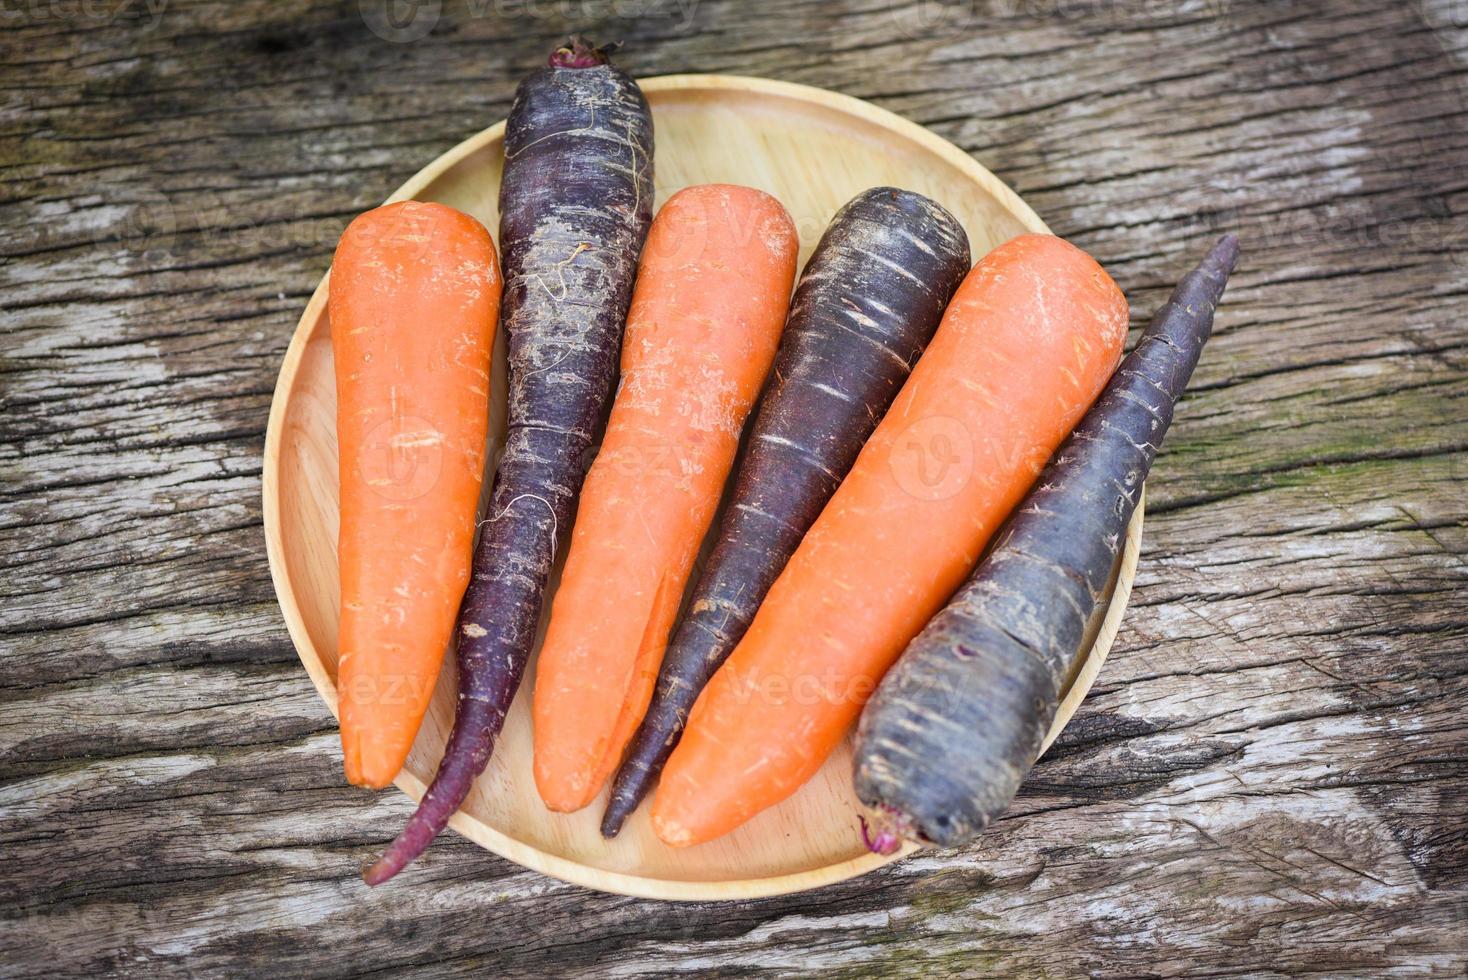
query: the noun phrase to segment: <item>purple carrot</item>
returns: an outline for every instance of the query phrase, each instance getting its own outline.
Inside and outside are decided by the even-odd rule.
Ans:
[[[969,268],[969,246],[961,225],[945,209],[917,193],[877,187],[860,194],[838,212],[811,257],[796,288],[774,369],[774,381],[757,415],[712,554],[692,594],[687,612],[665,653],[654,697],[617,775],[601,830],[612,838],[645,796],[677,742],[694,700],[743,635],[770,586],[852,464],[937,327],[946,304]]]
[[[577,37],[519,85],[506,127],[500,234],[505,282],[503,321],[508,339],[509,388],[507,436],[458,622],[459,694],[453,728],[435,779],[403,831],[363,877],[372,886],[388,880],[425,849],[448,822],[487,763],[523,675],[541,612],[544,589],[560,536],[568,530],[594,435],[614,389],[620,342],[638,258],[651,220],[653,135],[648,103],[634,80],[609,63],[605,53]]]
[[[1229,234],[1180,282],[1086,416],[1056,454],[974,575],[913,641],[881,683],[860,718],[854,767],[856,792],[885,833],[862,830],[869,847],[895,850],[902,838],[948,846],[970,840],[1008,806],[1033,763],[1056,712],[1062,685],[1080,651],[1087,625],[1108,582],[1146,476],[1212,328],[1213,315],[1238,254],[1237,240]]]

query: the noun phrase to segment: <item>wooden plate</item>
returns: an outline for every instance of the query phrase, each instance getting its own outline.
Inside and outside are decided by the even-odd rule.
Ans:
[[[779,197],[796,220],[802,243],[802,265],[836,208],[863,189],[884,183],[919,191],[947,205],[967,227],[975,258],[1019,233],[1049,230],[1021,199],[964,152],[911,122],[853,98],[788,83],[728,76],[690,75],[647,79],[642,83],[655,115],[657,200],[688,184],[729,181],[759,187]],[[894,859],[868,854],[860,843],[848,744],[795,796],[723,839],[682,851],[665,847],[652,835],[644,806],[614,842],[603,841],[597,829],[604,798],[572,816],[551,813],[540,802],[532,778],[528,693],[535,679],[533,662],[494,756],[451,827],[503,857],[566,881],[613,892],[664,899],[750,898],[807,889],[853,877]],[[279,376],[268,429],[263,477],[264,515],[270,564],[283,615],[300,657],[326,704],[337,712],[335,685],[338,584],[335,547],[338,523],[334,382],[324,277],[299,322]],[[436,200],[469,212],[494,232],[498,227],[497,197],[502,164],[503,122],[465,141],[427,166],[389,199]],[[1046,744],[1064,726],[1089,688],[1114,638],[1132,583],[1142,527],[1142,507],[1137,508],[1089,654],[1078,667]],[[411,756],[395,785],[417,800],[436,767],[452,720],[456,678],[450,656]],[[503,433],[504,367],[502,335],[495,365],[492,441]]]

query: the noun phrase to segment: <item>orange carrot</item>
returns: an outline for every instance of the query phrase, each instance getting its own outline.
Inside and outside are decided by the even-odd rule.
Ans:
[[[647,707],[658,667],[690,573],[733,463],[742,426],[774,359],[795,273],[797,235],[788,213],[773,197],[748,187],[707,185],[685,189],[669,199],[656,216],[643,251],[623,344],[621,381],[600,452],[587,476],[568,556],[538,663],[534,700],[534,774],[542,798],[553,810],[572,811],[589,804],[610,775]]]
[[[950,302],[937,334],[853,467],[770,591],[744,638],[695,705],[682,741],[667,763],[652,811],[654,830],[665,843],[683,847],[716,838],[797,791],[841,742],[886,669],[971,570],[990,536],[1026,492],[1048,458],[1094,400],[1119,361],[1128,321],[1127,303],[1107,274],[1085,253],[1055,236],[1024,235],[994,250],[975,266]]]
[[[350,783],[386,787],[402,767],[428,704],[467,581],[488,424],[490,358],[502,284],[494,243],[477,220],[438,203],[402,202],[368,211],[349,224],[338,246],[329,280],[329,309],[337,386],[341,522],[338,543],[341,585],[338,688],[345,769]]]

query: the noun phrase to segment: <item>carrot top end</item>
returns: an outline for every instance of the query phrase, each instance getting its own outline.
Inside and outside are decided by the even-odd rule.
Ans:
[[[597,46],[581,35],[572,35],[567,42],[552,53],[549,59],[549,66],[557,68],[585,68],[601,66],[608,63],[610,54],[618,45]]]
[[[861,837],[864,844],[873,854],[888,855],[896,853],[906,840],[917,840],[919,836],[913,827],[911,819],[889,806],[878,805],[859,817]]]

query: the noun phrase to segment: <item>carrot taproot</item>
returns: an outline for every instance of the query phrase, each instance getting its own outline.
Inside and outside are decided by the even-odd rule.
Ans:
[[[1029,487],[1050,455],[1094,400],[1120,358],[1128,317],[1125,299],[1100,266],[1080,249],[1053,236],[1023,235],[990,252],[975,266],[954,296],[928,349],[842,484],[774,584],[744,638],[698,700],[680,744],[668,761],[652,809],[653,830],[668,845],[686,846],[716,838],[793,793],[815,773],[848,731],[885,670],[972,568],[989,537]]]
[[[503,249],[509,378],[507,433],[457,625],[459,693],[453,726],[435,777],[404,829],[362,876],[369,885],[383,884],[425,849],[445,827],[488,762],[526,668],[542,610],[543,593],[559,546],[569,528],[596,430],[604,418],[614,390],[618,352],[638,258],[652,217],[653,127],[649,106],[637,82],[610,62],[606,51],[575,37],[519,85],[505,128],[504,167],[500,188],[500,242]]]
[[[693,703],[743,635],[768,590],[857,457],[937,327],[947,303],[971,266],[968,238],[959,221],[942,206],[918,193],[878,186],[859,193],[836,213],[800,276],[776,357],[773,380],[761,401],[712,550],[663,657],[653,698],[618,770],[602,823],[602,835],[612,838],[648,792],[677,743]]]
[[[329,278],[328,303],[336,378],[340,492],[339,556],[341,599],[337,673],[345,773],[352,783],[376,788],[388,785],[402,767],[426,710],[469,576],[475,519],[483,472],[488,419],[490,359],[502,285],[494,243],[478,220],[441,204],[410,201],[383,206],[356,217],[340,239]]]
[[[733,463],[743,425],[774,359],[795,272],[798,235],[784,206],[761,190],[731,185],[702,185],[679,191],[659,210],[644,248],[623,341],[622,377],[601,449],[586,479],[567,560],[538,662],[534,701],[534,777],[543,800],[552,810],[575,811],[590,802],[616,766],[649,701],[653,683],[688,577]]]
[[[1087,626],[1106,587],[1147,474],[1212,327],[1214,313],[1238,254],[1237,239],[1223,236],[1198,267],[1183,278],[1086,416],[1064,443],[972,577],[914,639],[861,714],[854,763],[854,782],[859,798],[873,810],[862,831],[871,850],[894,852],[904,839],[951,847],[973,838],[1009,805],[1033,764],[1057,710],[1063,683],[1082,647]]]

